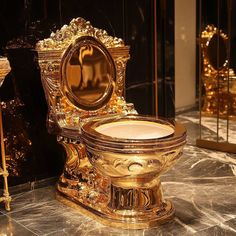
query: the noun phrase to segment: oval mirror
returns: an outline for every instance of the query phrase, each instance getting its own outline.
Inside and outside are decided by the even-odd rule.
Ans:
[[[113,86],[115,79],[115,67],[114,62],[110,54],[106,48],[98,41],[94,37],[85,36],[87,37],[82,37],[69,47],[65,53],[62,62],[62,79],[63,89],[67,96],[74,105],[82,109],[87,110],[92,110],[100,108],[108,102],[111,96],[113,90]]]
[[[210,40],[207,49],[207,55],[210,63],[215,70],[222,68],[227,59],[227,51],[226,42],[222,36],[215,33]]]

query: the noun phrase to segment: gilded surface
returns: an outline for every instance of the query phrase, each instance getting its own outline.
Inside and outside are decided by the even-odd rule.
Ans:
[[[133,104],[126,103],[123,96],[124,92],[126,64],[129,58],[129,47],[124,44],[123,40],[108,35],[105,31],[96,28],[82,18],[72,19],[69,25],[65,25],[59,30],[51,34],[50,38],[40,41],[36,47],[39,57],[39,63],[41,70],[41,78],[48,105],[48,131],[58,136],[58,142],[62,144],[66,151],[67,157],[63,172],[57,184],[57,190],[64,198],[59,195],[60,200],[66,203],[73,204],[87,215],[103,223],[118,227],[129,228],[147,228],[166,221],[173,217],[174,211],[172,204],[168,201],[163,200],[159,176],[163,171],[168,169],[182,153],[182,148],[178,147],[161,152],[150,152],[145,155],[129,155],[125,158],[111,153],[88,152],[88,147],[82,144],[81,127],[89,121],[97,119],[105,119],[122,114],[136,114]],[[108,54],[107,63],[114,66],[115,78],[110,78],[112,73],[108,74],[109,80],[113,87],[109,100],[96,109],[90,109],[90,106],[81,108],[70,98],[74,96],[72,86],[68,89],[68,81],[63,71],[66,67],[69,60],[70,72],[76,69],[80,79],[83,74],[82,67],[90,74],[90,70],[86,66],[90,65],[94,58],[87,57],[84,64],[77,63],[83,55],[73,57],[75,52],[82,53],[84,48],[88,48],[85,55],[90,54],[90,49],[100,49],[103,56]],[[75,98],[83,98],[84,90],[80,89],[81,95]],[[126,180],[121,184],[122,174]],[[92,64],[90,69],[97,73]],[[87,79],[85,84],[80,88],[87,87]],[[100,101],[93,97],[91,101]],[[73,79],[73,83],[81,84]],[[88,42],[94,43],[92,47]],[[116,182],[113,177],[118,177]]]
[[[134,113],[135,111],[130,103],[127,105],[123,98],[124,89],[125,71],[127,61],[129,58],[129,47],[125,46],[123,41],[115,37],[108,36],[106,31],[92,27],[90,23],[81,18],[77,18],[72,20],[68,26],[66,25],[54,33],[47,39],[38,42],[36,49],[39,55],[39,63],[41,70],[41,78],[44,89],[49,111],[48,114],[48,127],[50,132],[53,133],[60,127],[71,127],[78,129],[79,120],[99,115],[119,113]],[[68,98],[64,94],[61,84],[61,76],[60,67],[62,62],[63,54],[69,46],[82,36],[92,36],[106,46],[112,57],[115,63],[117,75],[115,89],[109,102],[99,110],[91,111],[80,109],[70,102]]]
[[[5,77],[10,71],[11,70],[9,62],[6,57],[0,57],[0,86],[1,86]]]
[[[235,118],[236,114],[236,77],[234,71],[229,66],[227,55],[227,45],[228,37],[223,32],[212,25],[208,25],[201,35],[201,42],[203,61],[203,66],[202,79],[205,91],[205,93],[203,96],[203,105],[202,109],[203,115],[214,116],[218,115],[222,118],[227,118],[228,115],[231,118]],[[209,52],[209,47],[212,41],[213,37],[217,37],[216,36],[220,38],[219,48],[217,48],[217,41],[216,44],[216,48],[214,48],[214,52]],[[218,58],[222,55],[226,55],[225,59],[222,63],[220,58]],[[211,58],[215,58],[215,64],[219,64],[214,66],[213,66]]]
[[[27,121],[25,121],[22,115],[22,109],[24,109],[24,105],[22,101],[17,97],[16,98],[8,101],[1,101],[2,116],[4,129],[4,136],[6,155],[6,165],[10,176],[21,176],[21,167],[24,162],[26,162],[29,157],[32,143],[28,136],[29,136],[26,131],[29,125]],[[0,58],[0,87],[5,77],[11,70],[10,65],[7,58]]]
[[[29,137],[28,132],[29,124],[24,118],[22,114],[22,109],[24,109],[24,104],[17,98],[12,100],[1,103],[2,109],[3,120],[4,130],[5,145],[6,153],[6,163],[8,171],[11,176],[22,176],[22,165],[29,160],[31,153],[32,143]]]
[[[0,202],[4,201],[3,202],[5,203],[5,208],[6,210],[10,210],[10,205],[11,199],[8,188],[8,182],[7,178],[9,174],[7,168],[5,151],[4,132],[2,118],[2,107],[1,98],[0,101],[0,132],[1,152],[1,156],[0,175],[1,176],[3,177],[3,194],[2,198],[0,195]],[[7,59],[8,58],[0,58],[0,87],[5,77],[9,72],[11,70],[10,65]],[[2,169],[1,167],[2,165]]]
[[[99,29],[92,26],[89,21],[87,21],[82,18],[76,18],[71,21],[69,25],[65,25],[59,30],[58,30],[50,35],[50,38],[40,41],[37,45],[37,50],[63,50],[69,46],[72,43],[79,37],[84,36],[91,36],[98,39],[100,41],[108,48],[113,47],[120,47],[124,46],[124,43],[122,39],[110,36],[109,36],[105,30]]]

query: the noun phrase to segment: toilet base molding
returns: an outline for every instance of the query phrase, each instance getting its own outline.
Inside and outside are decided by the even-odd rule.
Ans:
[[[81,202],[78,197],[74,195],[74,196],[69,193],[67,188],[67,191],[63,193],[60,189],[56,193],[56,199],[66,205],[74,209],[78,210],[78,212],[99,222],[100,223],[110,227],[122,228],[125,229],[143,229],[157,226],[171,220],[174,216],[175,210],[173,206],[171,201],[167,200],[162,203],[162,207],[154,211],[144,212],[130,211],[128,214],[128,211],[123,211],[118,212],[116,211],[112,211],[109,207],[99,204],[92,207]]]

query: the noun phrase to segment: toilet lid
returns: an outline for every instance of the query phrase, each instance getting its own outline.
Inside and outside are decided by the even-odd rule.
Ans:
[[[113,59],[104,45],[93,37],[89,36],[82,36],[75,43],[71,44],[65,52],[62,61],[61,69],[62,87],[62,91],[69,100],[78,108],[88,111],[98,109],[107,104],[111,97],[113,91],[114,83],[116,79],[116,71]]]
[[[94,129],[96,130],[96,131],[104,135],[105,135],[109,136],[113,138],[134,139],[152,139],[163,138],[173,134],[174,133],[174,129],[170,126],[158,123],[148,121],[136,120],[126,120],[124,121],[120,121],[103,124]]]

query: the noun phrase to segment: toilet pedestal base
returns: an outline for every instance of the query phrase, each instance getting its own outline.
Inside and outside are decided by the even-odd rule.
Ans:
[[[117,227],[125,229],[143,229],[155,226],[169,221],[174,215],[174,207],[170,201],[163,201],[161,190],[160,183],[158,180],[158,184],[151,188],[139,189],[125,189],[112,185],[110,187],[110,196],[105,196],[94,189],[94,198],[92,202],[88,195],[88,201],[84,198],[78,190],[61,187],[60,182],[57,186],[57,199],[67,205],[75,209],[79,209],[79,212],[105,225],[113,227]]]
[[[67,142],[63,140],[62,144],[67,152],[67,158],[63,172],[57,184],[57,199],[75,209],[79,209],[79,212],[98,221],[103,224],[114,227],[119,227],[125,229],[142,229],[152,227],[169,221],[174,215],[174,208],[171,202],[163,200],[161,184],[159,177],[160,173],[144,175],[130,175],[124,178],[110,178],[100,174],[96,170],[90,163],[86,155],[84,146],[79,143]],[[163,156],[160,152],[160,160],[165,161],[167,157],[178,156],[182,149],[180,148],[172,152],[168,155],[164,152]],[[153,160],[149,165],[158,163]]]

